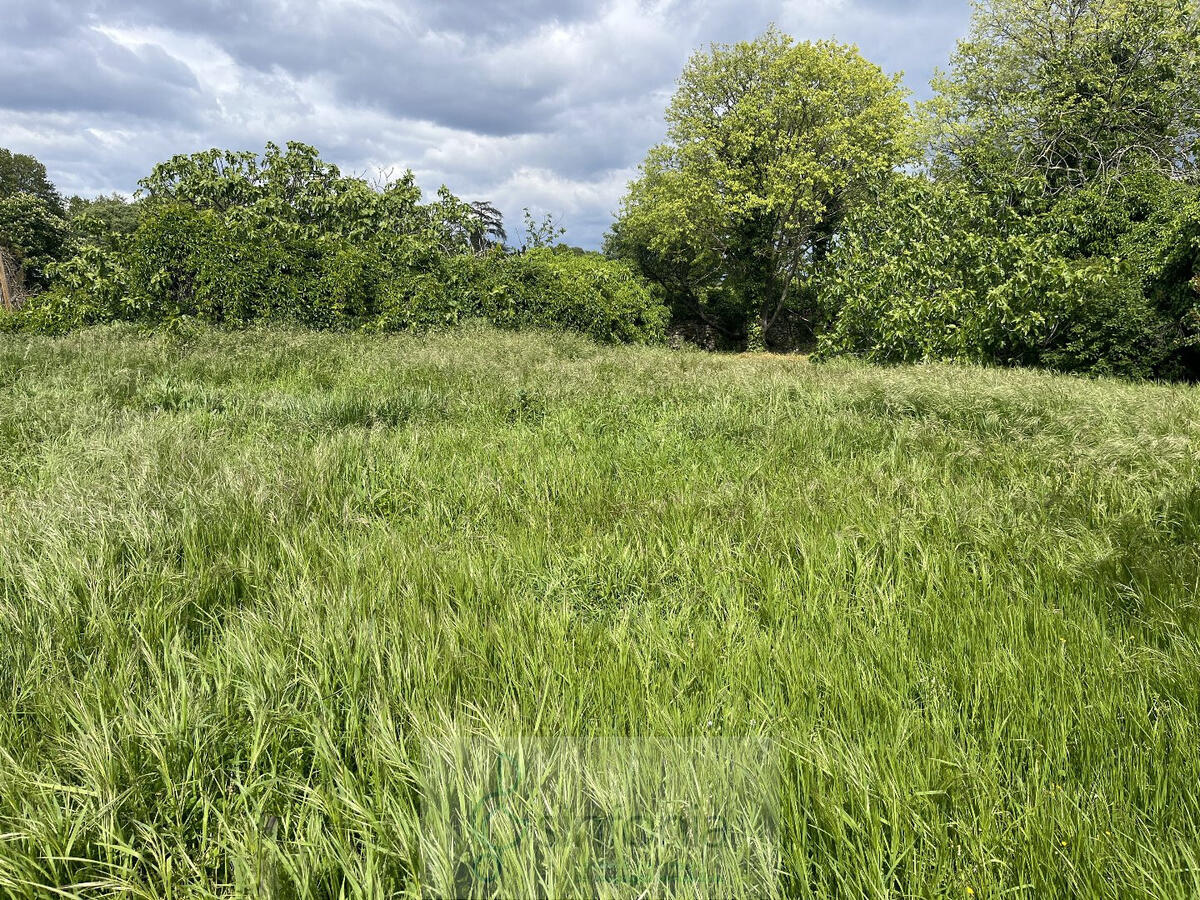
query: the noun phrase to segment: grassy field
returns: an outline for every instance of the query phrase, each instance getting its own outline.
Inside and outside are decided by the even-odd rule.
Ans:
[[[938,367],[879,369],[796,359],[598,347],[578,338],[468,331],[422,338],[206,330],[181,338],[114,328],[57,339],[0,338],[0,895],[164,898],[445,896],[454,887],[429,867],[421,761],[432,747],[524,737],[765,739],[780,766],[774,892],[795,897],[1196,897],[1200,892],[1200,393],[1196,389],[1083,381],[1034,373]],[[703,885],[599,886],[598,896],[704,895]],[[566,894],[562,877],[534,869],[515,874],[527,894]],[[749,878],[728,892],[761,896],[764,883]]]

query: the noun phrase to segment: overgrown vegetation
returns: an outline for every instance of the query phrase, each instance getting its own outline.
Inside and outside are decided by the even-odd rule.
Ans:
[[[913,109],[898,81],[843,44],[795,41],[779,32],[695,55],[668,110],[668,141],[652,150],[600,254],[563,244],[563,228],[526,210],[525,239],[513,238],[494,204],[422,192],[411,173],[379,185],[345,175],[304,144],[180,155],[153,168],[135,197],[62,198],[36,158],[0,152],[0,896],[88,898],[680,897],[1075,897],[1159,900],[1200,897],[1200,396],[1194,387],[1124,381],[1200,379],[1200,25],[1194,0],[986,0],[930,102]],[[529,865],[490,868],[452,854],[454,835],[491,815],[452,766],[445,819],[426,778],[466,737],[499,752],[512,739],[748,739],[761,755],[684,772],[703,797],[748,784],[770,796],[731,832],[756,862],[717,887],[672,868],[606,882],[563,847],[513,843]],[[525,784],[522,812],[607,809],[609,787],[581,768],[578,792],[551,778]],[[704,844],[633,818],[616,843],[678,860]],[[659,347],[673,328],[723,348],[815,349],[815,357],[711,354]],[[509,792],[500,768],[477,783],[488,801]],[[1089,380],[988,366],[1033,367],[1099,376]]]
[[[1200,378],[1200,186],[1196,167],[1200,133],[1200,16],[1195,3],[1178,0],[989,0],[977,6],[972,32],[935,84],[935,97],[914,117],[898,106],[896,86],[852,50],[825,43],[793,44],[772,31],[758,41],[714,48],[692,60],[669,113],[670,141],[650,154],[609,240],[609,248],[663,287],[677,315],[696,317],[731,341],[787,346],[799,331],[828,355],[849,353],[880,361],[955,359],[1159,378]],[[900,171],[910,136],[919,136],[926,160],[918,172]]]
[[[35,159],[0,155],[0,243],[37,296],[19,316],[0,316],[0,327],[50,333],[110,321],[243,323],[284,320],[321,328],[422,329],[481,317],[498,325],[577,328],[601,340],[656,342],[670,326],[709,345],[732,348],[816,349],[825,357],[848,353],[881,362],[956,360],[1138,378],[1200,379],[1200,12],[1193,0],[984,0],[932,98],[914,111],[899,83],[850,47],[830,41],[797,42],[772,27],[758,40],[711,48],[692,57],[667,112],[668,140],[650,152],[599,255],[555,245],[563,235],[551,219],[527,222],[527,243],[510,251],[501,212],[487,202],[464,203],[444,188],[427,203],[410,174],[378,188],[342,175],[306,145],[269,146],[264,156],[215,150],[165,162],[144,180],[135,205],[114,197],[64,204]]]
[[[576,255],[536,246],[511,254],[500,245],[504,228],[490,204],[465,204],[444,188],[426,204],[411,174],[378,188],[342,174],[310,147],[294,143],[285,148],[269,146],[263,156],[215,150],[171,159],[143,180],[136,210],[114,198],[74,202],[69,235],[57,217],[60,241],[70,244],[70,253],[46,251],[63,261],[29,269],[50,286],[8,320],[9,328],[54,334],[85,325],[112,322],[177,323],[188,320],[243,325],[259,321],[286,321],[319,328],[424,329],[481,317],[501,326],[573,327],[601,341],[661,342],[668,314],[654,292],[624,264],[593,254]],[[46,211],[48,206],[27,193],[16,193],[14,204]],[[533,243],[551,226],[534,227]]]
[[[726,335],[743,327],[757,346],[788,311],[803,315],[812,304],[811,275],[830,250],[844,212],[864,201],[875,177],[890,172],[912,154],[904,95],[898,84],[852,49],[831,42],[797,43],[773,29],[756,41],[695,56],[685,71],[667,115],[669,142],[652,150],[609,243],[610,254],[632,258],[643,270]]]
[[[1109,191],[1101,187],[1071,192],[1037,216],[1025,217],[1001,197],[976,191],[954,180],[933,181],[923,176],[898,178],[882,189],[878,205],[852,215],[838,250],[822,277],[824,310],[830,324],[819,338],[825,356],[847,351],[880,362],[948,359],[1046,366],[1062,370],[1137,377],[1194,378],[1200,370],[1197,294],[1193,280],[1200,254],[1200,195],[1194,187],[1144,173]]]
[[[345,175],[304,144],[180,155],[154,168],[135,197],[63,198],[34,158],[0,150],[0,157],[0,881],[0,897],[383,898],[469,896],[1000,897],[1192,898],[1200,894],[1200,396],[1193,387],[1118,381],[1200,378],[1200,27],[1192,0],[986,0],[929,103],[911,108],[898,81],[843,44],[798,42],[778,32],[695,55],[668,110],[668,141],[651,152],[600,254],[564,245],[561,226],[528,213],[515,247],[494,204],[422,192],[411,173],[379,185]],[[659,869],[637,881],[601,881],[562,845],[481,879],[470,857],[435,864],[490,806],[430,815],[429,761],[452,758],[464,736],[498,750],[511,738],[749,739],[761,751],[735,773],[771,798],[732,833],[757,863],[719,886]],[[607,809],[606,787],[585,771],[570,804],[553,778],[524,785],[524,811]],[[668,861],[696,850],[695,837],[629,820],[618,857],[639,841]],[[674,327],[728,348],[816,349],[809,358],[670,351],[660,345]],[[696,766],[692,789],[720,796],[729,772]],[[1093,381],[993,365],[1088,373]],[[502,773],[474,786],[504,794]]]
[[[597,345],[578,337],[471,330],[418,337],[276,331],[148,333],[123,325],[54,338],[0,337],[0,893],[6,896],[233,896],[321,897],[454,896],[424,874],[421,852],[446,835],[422,833],[412,786],[426,746],[447,747],[455,735],[763,736],[786,760],[778,841],[785,896],[1000,896],[1190,899],[1199,891],[1200,616],[1200,397],[1191,389],[940,366],[898,368]]]
[[[1200,194],[1195,169],[1200,123],[1200,22],[1195,4],[1164,0],[1140,4],[1118,0],[1013,2],[997,0],[978,7],[971,37],[960,45],[950,72],[934,83],[939,93],[926,111],[934,133],[930,171],[873,209],[863,209],[830,265],[829,305],[836,317],[824,347],[889,360],[945,358],[1046,365],[1065,370],[1172,378],[1200,376],[1200,296],[1193,281],[1200,272]]]

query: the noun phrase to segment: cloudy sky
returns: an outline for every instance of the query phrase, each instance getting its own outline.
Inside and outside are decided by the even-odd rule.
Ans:
[[[412,168],[428,193],[444,182],[466,199],[493,199],[505,212],[512,232],[518,231],[523,206],[558,216],[572,243],[595,246],[648,147],[662,138],[662,111],[689,53],[700,46],[752,37],[773,22],[797,38],[833,37],[854,43],[889,72],[904,71],[909,88],[923,96],[934,67],[943,65],[970,17],[966,0],[430,0],[0,0],[0,146],[38,156],[64,194],[130,193],[154,163],[177,153],[216,147],[260,150],[268,140],[311,142],[347,172],[366,175]]]

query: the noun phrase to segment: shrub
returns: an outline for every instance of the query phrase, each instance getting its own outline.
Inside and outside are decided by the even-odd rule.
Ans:
[[[145,194],[131,234],[108,230],[104,240],[79,240],[75,255],[52,270],[57,283],[7,326],[55,332],[90,323],[117,320],[170,322],[182,319],[237,325],[260,320],[286,320],[317,328],[360,327],[382,330],[422,329],[453,324],[469,317],[483,317],[505,328],[558,327],[579,330],[603,341],[651,342],[663,339],[667,313],[657,296],[625,265],[594,254],[559,253],[546,248],[515,256],[496,249],[476,257],[480,212],[442,188],[434,201],[425,205],[410,174],[378,191],[322,162],[311,147],[290,143],[285,151],[271,145],[261,160],[254,154],[216,151],[177,157],[159,166],[142,183]]]
[[[246,218],[174,203],[156,205],[146,212],[136,232],[112,251],[93,245],[82,246],[75,257],[55,269],[57,286],[30,303],[21,320],[31,330],[56,332],[81,325],[113,320],[170,321],[184,317],[206,322],[240,325],[259,320],[290,321],[317,328],[362,327],[383,331],[424,329],[455,324],[467,318],[482,317],[503,328],[551,327],[578,330],[600,341],[650,343],[663,340],[668,313],[656,294],[626,265],[592,254],[560,254],[547,249],[514,256],[496,250],[482,257],[422,252],[420,246],[406,250],[397,241],[356,243],[333,234],[311,237],[296,232],[273,236]]]
[[[662,343],[669,314],[656,293],[625,264],[607,260],[597,254],[560,253],[549,249],[536,249],[524,254],[510,255],[497,250],[480,257],[460,256],[447,259],[440,272],[403,272],[391,278],[384,288],[379,315],[373,325],[380,330],[422,329],[455,324],[469,318],[483,318],[501,329],[564,328],[582,332],[601,342]]]
[[[1200,191],[1196,186],[1166,178],[1152,172],[1142,172],[1118,182],[1101,183],[1065,196],[1036,226],[1055,236],[1062,255],[1118,259],[1123,262],[1128,291],[1111,293],[1109,307],[1100,315],[1079,318],[1062,348],[1056,348],[1051,355],[1054,367],[1078,371],[1083,363],[1087,369],[1102,372],[1141,369],[1143,374],[1172,378],[1196,378],[1200,373],[1197,349],[1200,332],[1200,288],[1194,281],[1200,270]],[[1095,351],[1097,345],[1109,346],[1111,359],[1098,358]]]
[[[20,192],[0,197],[0,244],[23,272],[26,282],[33,287],[44,287],[48,282],[47,273],[50,266],[62,256],[67,238],[67,226],[58,209],[48,204],[43,198],[31,193]]]
[[[112,248],[122,236],[129,236],[137,229],[141,215],[141,204],[129,201],[115,193],[109,196],[103,196],[90,199],[74,196],[69,201],[67,216],[72,240],[78,243],[91,243]]]
[[[451,281],[457,277],[448,261],[433,271],[403,270],[393,275],[382,285],[379,301],[379,311],[369,327],[377,331],[399,331],[414,330],[421,331],[444,326],[452,326],[477,313],[466,305],[465,292]]]
[[[1200,379],[1200,186],[1157,179],[1157,190],[1153,191],[1154,203],[1141,221],[1134,224],[1122,239],[1120,251],[1135,267],[1146,297],[1162,320],[1171,351],[1160,373],[1166,377]]]
[[[478,259],[464,258],[456,261],[456,282],[465,299],[463,306],[503,328],[554,327],[578,330],[604,342],[657,343],[664,339],[669,313],[659,296],[624,263],[605,259],[598,254],[558,253],[549,249],[536,249],[524,254],[509,256],[497,253]]]
[[[998,199],[948,182],[934,183],[920,177],[900,179],[883,193],[877,207],[854,218],[822,277],[822,297],[829,326],[821,341],[821,354],[847,353],[886,363],[946,359],[991,363],[1039,365],[1069,371],[1141,377],[1185,374],[1181,356],[1187,342],[1184,321],[1196,295],[1181,300],[1173,287],[1170,302],[1163,302],[1154,287],[1169,269],[1168,263],[1188,245],[1183,224],[1146,226],[1163,244],[1152,248],[1131,223],[1129,212],[1094,205],[1091,223],[1063,204],[1040,216],[1021,218]],[[1174,286],[1181,278],[1173,274],[1166,279]]]

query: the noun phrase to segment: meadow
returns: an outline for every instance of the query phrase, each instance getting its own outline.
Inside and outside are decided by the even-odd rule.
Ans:
[[[779,754],[776,893],[791,897],[1193,897],[1200,894],[1200,393],[1197,389],[944,365],[874,368],[856,362],[598,345],[578,336],[468,328],[420,337],[288,330],[182,328],[168,334],[112,325],[58,337],[0,336],[0,895],[7,897],[418,897],[452,892],[428,874],[417,765],[423,749],[461,737],[756,738]],[[653,884],[615,896],[703,895],[703,887]],[[558,894],[550,874],[520,872],[526,895]],[[760,895],[750,880],[730,894]]]

